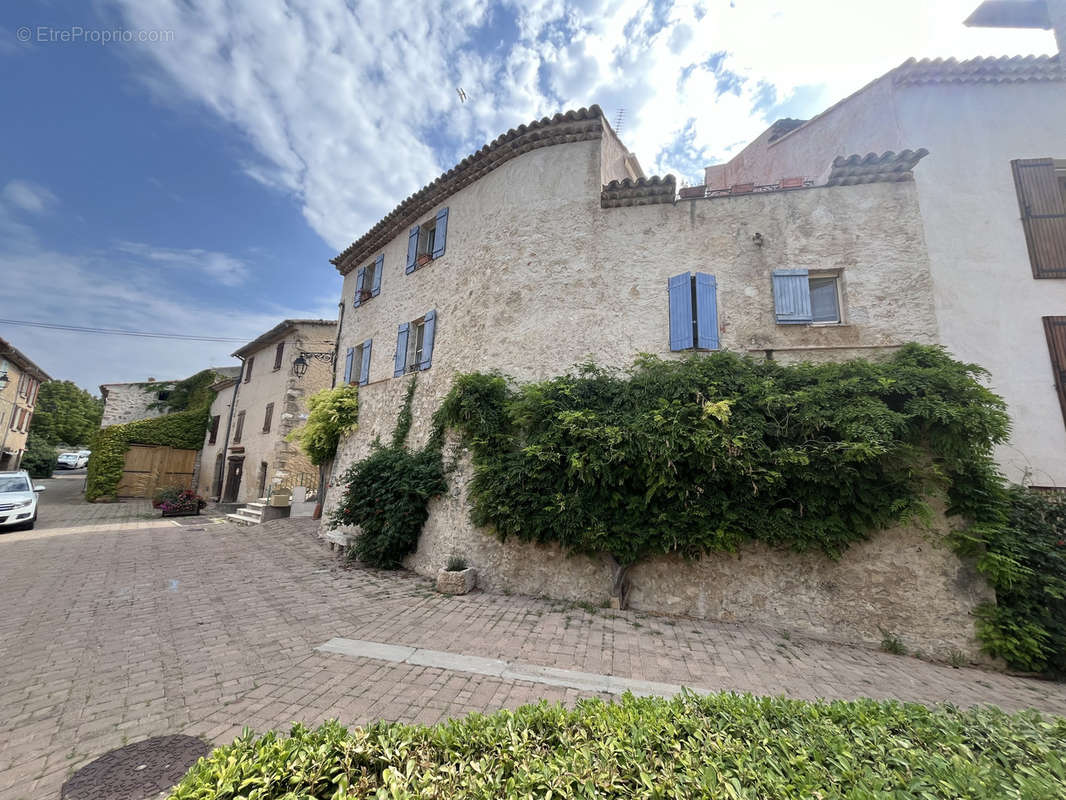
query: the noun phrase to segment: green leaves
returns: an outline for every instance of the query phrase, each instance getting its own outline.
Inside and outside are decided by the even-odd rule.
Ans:
[[[297,724],[286,737],[271,732],[257,739],[249,732],[198,762],[171,794],[171,800],[348,800],[356,798],[437,798],[451,800],[488,800],[528,798],[738,798],[762,800],[918,798],[987,800],[1060,797],[1066,773],[1066,720],[1029,712],[1009,715],[993,708],[966,711],[869,700],[828,703],[724,694],[702,697],[686,694],[673,699],[624,697],[617,703],[583,700],[572,710],[544,703],[486,716],[476,714],[430,727],[390,723],[348,729],[332,721],[313,731]]]
[[[298,443],[313,465],[319,466],[335,456],[341,438],[355,431],[358,427],[358,388],[354,386],[341,386],[330,389],[324,389],[310,396],[307,401],[309,413],[305,424],[288,435],[287,439]]]

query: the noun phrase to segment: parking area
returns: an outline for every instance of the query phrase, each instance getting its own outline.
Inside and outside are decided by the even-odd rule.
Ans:
[[[247,724],[259,730],[336,717],[350,724],[381,719],[432,722],[474,711],[491,711],[541,699],[566,702],[643,682],[806,698],[895,698],[926,703],[982,704],[1066,714],[1066,686],[831,644],[771,629],[578,607],[543,599],[482,593],[443,597],[421,576],[348,568],[316,538],[316,522],[304,519],[240,528],[203,517],[162,521],[146,502],[100,505],[80,503],[78,474],[61,474],[48,483],[37,531],[0,535],[0,778],[0,798],[54,798],[70,772],[110,749],[158,734],[185,733],[227,743]]]

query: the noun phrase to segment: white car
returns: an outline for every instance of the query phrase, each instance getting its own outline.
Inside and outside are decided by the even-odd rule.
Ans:
[[[76,452],[69,452],[58,455],[57,462],[57,467],[67,469],[78,469],[87,465],[88,461],[88,455]]]
[[[37,519],[38,493],[45,490],[45,486],[32,486],[28,472],[22,470],[0,472],[0,531],[7,531],[19,529],[32,529]]]

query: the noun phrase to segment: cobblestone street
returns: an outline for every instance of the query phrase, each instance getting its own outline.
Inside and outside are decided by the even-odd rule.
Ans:
[[[895,698],[926,703],[983,704],[1066,714],[1066,686],[830,644],[769,629],[578,607],[549,600],[479,593],[454,598],[436,594],[429,580],[413,575],[348,568],[317,539],[312,520],[280,521],[243,529],[202,517],[185,519],[181,525],[154,517],[147,503],[87,506],[78,502],[79,475],[49,480],[37,531],[0,535],[0,798],[55,798],[71,771],[113,748],[154,735],[186,733],[224,744],[248,725],[258,730],[337,717],[348,724],[383,719],[430,723],[472,711],[491,711],[541,699],[569,702],[595,693],[595,680],[586,689],[510,677],[514,672],[481,665],[486,658],[522,665],[525,674],[557,675],[547,668],[695,687],[807,698]],[[315,650],[334,637],[398,646],[394,659]],[[417,663],[414,647],[443,652],[455,668]]]

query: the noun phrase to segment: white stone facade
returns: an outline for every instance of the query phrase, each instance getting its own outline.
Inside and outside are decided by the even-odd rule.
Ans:
[[[359,430],[342,443],[333,471],[334,482],[350,463],[367,455],[375,439],[389,437],[411,376],[393,377],[398,325],[437,312],[431,367],[418,373],[410,447],[426,442],[432,416],[458,372],[498,370],[523,381],[558,375],[590,357],[602,365],[627,367],[639,352],[677,358],[670,349],[667,281],[672,276],[689,271],[714,274],[721,348],[787,361],[877,357],[908,341],[937,343],[938,334],[929,264],[915,185],[907,182],[816,188],[625,207],[601,207],[601,188],[610,179],[631,177],[639,167],[602,122],[603,136],[529,149],[413,214],[375,251],[354,246],[335,261],[346,272],[339,352],[372,341],[368,383],[361,388]],[[982,581],[942,545],[943,523],[929,532],[895,529],[857,547],[840,564],[812,554],[801,558],[750,548],[738,556],[712,556],[694,564],[663,558],[634,569],[632,606],[647,610],[782,625],[849,641],[879,641],[879,626],[902,629],[929,651],[977,653],[968,611],[991,596]],[[451,447],[446,458],[459,458],[446,496],[436,499],[409,568],[432,577],[452,555],[465,556],[484,587],[597,603],[606,598],[612,580],[609,566],[592,558],[567,558],[555,548],[501,542],[471,524],[465,488],[470,475],[469,457]],[[843,324],[816,326],[779,325],[775,319],[771,272],[783,268],[806,268],[840,276]],[[412,273],[405,271],[409,226],[431,218],[448,207],[447,251]],[[380,257],[383,269],[379,294],[354,308],[356,268]],[[327,497],[327,512],[340,496],[336,485]]]
[[[901,66],[772,143],[770,130],[728,163],[706,168],[706,183],[711,190],[749,182],[764,184],[795,175],[823,181],[835,156],[923,147],[930,151],[913,174],[928,251],[939,340],[959,359],[980,364],[991,372],[989,386],[1007,401],[1013,425],[1010,441],[998,450],[998,459],[1009,480],[1047,486],[1066,487],[1066,428],[1041,317],[1066,315],[1066,277],[1038,280],[1033,277],[1011,165],[1012,160],[1047,157],[1066,160],[1066,74],[1060,56],[1052,59],[979,59],[972,62],[921,62]]]

